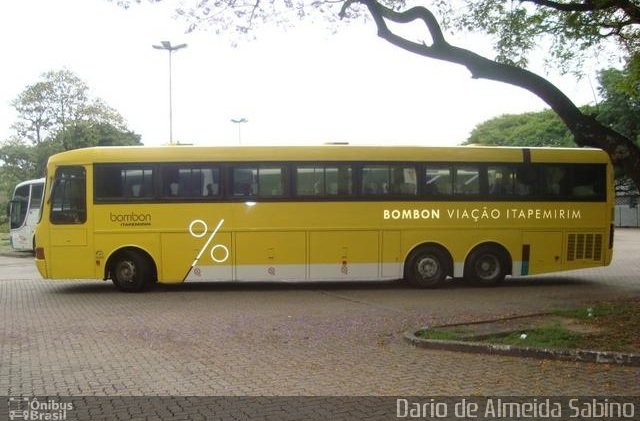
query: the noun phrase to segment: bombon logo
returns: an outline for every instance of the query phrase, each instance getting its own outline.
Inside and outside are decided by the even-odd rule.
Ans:
[[[113,222],[120,223],[121,226],[140,226],[151,225],[152,215],[147,213],[148,214],[131,212],[131,213],[122,214],[118,214],[110,213],[110,221]]]

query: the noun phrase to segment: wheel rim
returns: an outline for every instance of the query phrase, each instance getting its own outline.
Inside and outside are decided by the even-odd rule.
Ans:
[[[417,272],[421,278],[426,280],[436,278],[440,270],[440,263],[437,259],[432,256],[424,256],[418,260],[416,266]]]
[[[501,264],[499,259],[495,255],[491,254],[484,254],[478,258],[475,264],[475,270],[477,277],[481,280],[486,281],[490,281],[497,278],[501,271]]]
[[[130,261],[123,261],[118,264],[116,271],[116,276],[119,282],[128,283],[134,283],[136,276],[136,267],[134,263]]]

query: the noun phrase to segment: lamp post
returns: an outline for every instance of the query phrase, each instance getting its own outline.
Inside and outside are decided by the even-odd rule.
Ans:
[[[242,144],[241,133],[241,124],[246,123],[249,121],[245,118],[243,117],[239,119],[231,119],[230,121],[238,125],[238,141],[240,145]]]
[[[152,45],[153,48],[163,50],[167,50],[169,53],[169,118],[170,140],[170,144],[173,144],[173,138],[172,115],[172,53],[187,46],[187,44],[181,44],[173,46],[171,44],[169,41],[162,41],[160,45]]]

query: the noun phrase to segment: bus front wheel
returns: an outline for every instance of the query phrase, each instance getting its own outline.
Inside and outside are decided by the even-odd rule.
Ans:
[[[114,285],[120,290],[126,292],[137,292],[142,290],[146,287],[149,274],[148,266],[144,258],[134,252],[128,251],[122,253],[116,257],[111,267],[111,275]]]
[[[500,247],[493,245],[484,245],[475,249],[469,256],[465,264],[464,277],[467,280],[478,285],[483,285],[485,286],[494,285],[503,281],[508,273],[508,265],[509,259],[506,252]]]
[[[440,286],[446,279],[450,272],[450,260],[447,253],[440,247],[433,245],[425,245],[413,251],[407,260],[407,265],[405,269],[405,275],[408,282],[414,286],[426,288],[434,288]]]

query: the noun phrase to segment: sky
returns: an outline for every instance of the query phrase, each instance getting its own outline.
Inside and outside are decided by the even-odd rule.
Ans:
[[[242,40],[234,47],[228,37],[216,35],[213,29],[186,34],[187,23],[174,19],[169,0],[159,5],[141,4],[125,10],[106,0],[5,0],[0,3],[0,36],[3,42],[0,88],[0,140],[9,138],[16,115],[10,104],[25,87],[38,81],[43,73],[52,70],[69,69],[86,82],[92,95],[99,97],[125,117],[129,129],[141,135],[144,145],[169,144],[169,52],[153,49],[152,45],[165,41],[188,46],[172,54],[173,141],[199,145],[268,144],[317,144],[327,142],[348,142],[352,144],[371,144],[454,145],[465,141],[474,127],[487,119],[504,114],[542,110],[546,105],[531,93],[516,87],[489,81],[471,79],[469,72],[463,67],[418,56],[399,49],[378,38],[372,22],[342,25],[334,35],[325,25],[302,22],[292,29],[264,29],[254,41]],[[579,105],[594,102],[593,89],[587,77],[576,83],[575,78],[545,75]],[[487,51],[487,40],[470,35],[456,40],[459,46]],[[240,129],[231,119],[247,119]],[[542,66],[533,69],[542,72]]]

